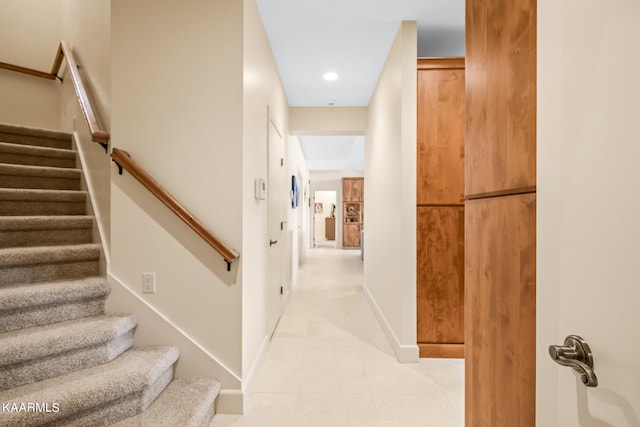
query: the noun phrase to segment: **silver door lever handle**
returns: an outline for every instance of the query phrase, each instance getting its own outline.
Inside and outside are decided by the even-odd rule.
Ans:
[[[570,367],[581,374],[581,380],[586,387],[596,387],[598,383],[597,377],[593,369],[593,356],[589,346],[582,337],[575,335],[569,335],[564,342],[564,346],[554,345],[549,346],[549,353],[552,359],[557,363],[561,365]]]
[[[270,240],[269,242],[269,246],[271,246],[278,243],[278,241],[276,240]]]

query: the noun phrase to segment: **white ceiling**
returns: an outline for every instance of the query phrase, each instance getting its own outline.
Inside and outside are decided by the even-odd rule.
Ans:
[[[406,20],[416,20],[418,28],[418,56],[464,56],[465,0],[257,0],[260,11],[288,100],[290,106],[328,106],[331,101],[336,106],[367,106],[401,21]],[[339,170],[340,164],[351,167],[354,160],[340,155],[348,156],[353,154],[352,147],[342,147],[339,142],[358,145],[352,138],[344,138],[331,142],[326,138],[314,142],[313,137],[306,137],[300,139],[310,171],[312,165],[320,170]],[[332,82],[325,81],[322,76],[329,71],[339,73],[339,80]],[[331,159],[339,158],[339,162],[331,163]]]
[[[300,136],[299,141],[306,160],[307,169],[311,172],[328,171],[362,171],[364,168],[364,136]]]

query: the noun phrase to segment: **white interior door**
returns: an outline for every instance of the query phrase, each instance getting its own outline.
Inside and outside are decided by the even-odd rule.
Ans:
[[[640,211],[640,0],[581,1],[577,0],[538,0],[538,62],[537,289],[537,425],[541,427],[559,426],[604,427],[640,426]],[[584,387],[577,372],[552,362],[548,352],[548,345],[561,344],[570,333],[582,336],[592,349],[598,384],[595,388]]]
[[[281,287],[283,287],[283,268],[282,270],[285,242],[285,234],[283,230],[285,212],[283,210],[285,196],[284,183],[284,171],[283,162],[284,146],[281,132],[270,118],[268,136],[268,192],[267,196],[268,210],[268,235],[267,284],[267,320],[268,334],[272,334],[279,320],[282,309],[282,298]]]

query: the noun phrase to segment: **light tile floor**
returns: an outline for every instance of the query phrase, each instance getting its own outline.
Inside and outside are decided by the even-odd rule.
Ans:
[[[459,427],[464,425],[464,365],[461,359],[423,359],[417,364],[402,364],[397,361],[389,344],[362,292],[363,273],[360,251],[318,248],[308,251],[307,259],[300,269],[298,284],[293,291],[287,308],[273,336],[266,360],[259,375],[245,416],[217,414],[209,427]]]

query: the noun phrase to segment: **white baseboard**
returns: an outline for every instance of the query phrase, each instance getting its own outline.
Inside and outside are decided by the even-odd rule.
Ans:
[[[363,285],[363,292],[379,323],[391,345],[397,358],[400,363],[419,363],[419,347],[416,345],[405,345],[401,344],[395,333],[389,324],[384,314],[371,294],[366,286]]]
[[[265,336],[257,355],[250,369],[248,374],[242,382],[242,392],[244,395],[242,402],[242,406],[243,412],[240,412],[241,415],[247,409],[255,384],[257,377],[261,370],[269,350],[270,342],[270,336]],[[228,413],[238,413],[236,412],[225,412]]]
[[[215,412],[223,414],[235,414],[242,415],[244,412],[245,403],[246,399],[244,398],[245,394],[243,391],[239,390],[222,389],[218,395]]]
[[[77,151],[83,173],[82,174],[84,183],[86,184],[90,200],[91,214],[95,216],[95,222],[103,249],[106,264],[110,265],[110,252],[109,241],[103,226],[105,222],[101,212],[96,209],[97,203],[95,199],[96,188],[92,179],[91,175],[87,173],[88,165],[87,156],[84,150],[84,146],[80,143],[80,139],[77,132],[72,132],[73,144]]]

